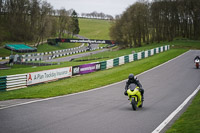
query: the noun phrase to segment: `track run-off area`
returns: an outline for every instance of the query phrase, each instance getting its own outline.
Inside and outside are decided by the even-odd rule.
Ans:
[[[144,98],[144,106],[136,111],[133,111],[128,99],[124,94],[125,81],[120,82],[99,88],[84,92],[63,96],[57,97],[34,101],[0,109],[0,130],[6,133],[74,133],[144,133],[157,132],[154,130],[191,95],[198,87],[200,83],[200,69],[196,69],[194,63],[194,57],[200,54],[200,50],[191,50],[159,66],[138,75],[137,76],[143,86],[145,91]]]

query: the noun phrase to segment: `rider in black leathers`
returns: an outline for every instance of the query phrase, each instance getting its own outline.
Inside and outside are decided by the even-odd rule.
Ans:
[[[142,96],[142,100],[144,100],[144,89],[143,89],[141,84],[137,78],[138,77],[136,77],[132,74],[130,74],[128,78],[128,81],[126,83],[125,90],[124,94],[127,95],[128,95],[127,92],[129,85],[132,83],[136,84],[139,88],[139,92],[140,91]]]

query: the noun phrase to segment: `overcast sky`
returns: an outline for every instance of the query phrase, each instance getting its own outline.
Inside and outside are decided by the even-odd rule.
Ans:
[[[114,18],[116,14],[117,15],[122,14],[128,7],[136,2],[136,0],[45,0],[49,3],[55,8],[53,9],[58,9],[65,8],[66,10],[73,9],[80,15],[82,14],[80,13],[90,13],[94,11],[97,11],[98,13],[103,12],[105,14],[112,15]]]

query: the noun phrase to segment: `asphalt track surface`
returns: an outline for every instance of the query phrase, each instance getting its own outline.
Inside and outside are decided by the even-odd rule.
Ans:
[[[0,109],[0,132],[7,133],[150,133],[172,113],[200,84],[200,69],[196,69],[193,60],[196,55],[200,55],[200,51],[196,50],[192,50],[173,60],[161,66],[146,72],[138,76],[145,90],[145,96],[144,107],[137,110],[138,111],[133,111],[127,97],[123,95],[125,83],[124,81],[90,91],[66,96],[59,97],[47,100],[13,107],[4,109]]]

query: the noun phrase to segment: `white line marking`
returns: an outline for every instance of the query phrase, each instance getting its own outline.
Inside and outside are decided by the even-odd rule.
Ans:
[[[72,96],[76,95],[90,92],[102,89],[108,87],[118,84],[125,82],[127,79],[125,80],[121,80],[123,81],[118,82],[108,85],[94,89],[89,90],[81,92],[70,94],[62,96],[59,96],[48,98],[37,100],[32,101],[18,104],[12,105],[6,107],[0,108],[0,110],[1,110],[13,107],[24,105],[38,102],[50,100],[59,98]],[[168,61],[153,68],[143,72],[135,76],[139,76],[144,74],[155,69],[164,65],[182,56],[191,51],[191,50],[188,51]]]
[[[186,100],[174,111],[159,125],[152,133],[158,133],[172,120],[183,108],[191,99],[191,98],[195,96],[200,89],[200,84],[198,87]]]

